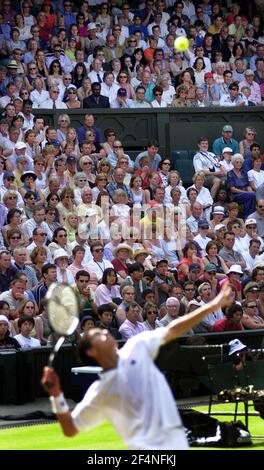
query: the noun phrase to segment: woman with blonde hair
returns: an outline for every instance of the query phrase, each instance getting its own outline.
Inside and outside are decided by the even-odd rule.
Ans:
[[[67,132],[71,123],[70,117],[66,114],[60,114],[58,121],[57,138],[61,144],[67,143],[66,142],[67,136]]]
[[[171,107],[191,107],[191,102],[188,98],[189,91],[187,86],[183,84],[181,85],[179,85],[176,90],[176,97],[172,102]]]
[[[185,188],[183,186],[182,187],[180,174],[175,170],[173,170],[169,172],[168,177],[168,185],[165,190],[165,203],[171,203],[172,201],[171,194],[171,190],[175,188],[179,189],[181,193],[180,202],[185,204],[188,202]]]
[[[69,242],[74,242],[76,239],[76,234],[78,233],[79,219],[76,213],[70,211],[66,217],[65,222],[63,226],[66,230]]]
[[[99,173],[103,173],[107,176],[107,180],[108,182],[112,182],[113,181],[112,174],[112,167],[111,165],[106,158],[104,158],[98,162],[97,168],[97,172]]]
[[[61,198],[60,202],[57,204],[57,208],[60,214],[61,219],[65,222],[65,221],[67,217],[70,213],[76,213],[76,208],[74,204],[74,193],[72,189],[68,187],[65,187],[61,192],[60,198]]]
[[[74,176],[74,189],[73,187],[74,195],[74,204],[77,206],[82,203],[81,193],[83,188],[86,186],[90,187],[89,186],[89,183],[86,176],[83,172],[77,172]]]
[[[95,183],[95,175],[92,171],[93,167],[93,162],[92,158],[88,155],[85,155],[80,158],[79,163],[81,170],[85,175],[89,184],[90,184],[93,186]]]
[[[105,192],[106,184],[107,186],[108,182],[106,174],[102,173],[98,173],[96,176],[95,181],[95,187],[92,189],[93,201],[95,204],[100,193]]]
[[[74,146],[74,150],[71,154],[66,156],[70,156],[74,155],[77,159],[80,153],[78,138],[76,130],[74,127],[68,127],[66,134],[66,141],[65,145],[69,144],[67,143],[72,143]]]
[[[83,100],[88,97],[92,94],[91,87],[91,81],[89,77],[85,77],[82,81],[82,85],[81,87],[77,89],[77,95],[81,103],[81,107],[82,106]]]

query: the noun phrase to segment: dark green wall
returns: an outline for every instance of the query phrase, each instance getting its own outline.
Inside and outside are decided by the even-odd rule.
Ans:
[[[126,150],[136,151],[141,149],[146,146],[149,138],[157,138],[160,145],[160,152],[162,156],[170,156],[173,149],[180,150],[185,149],[192,150],[196,148],[198,138],[203,135],[208,136],[210,143],[217,137],[221,135],[222,127],[226,124],[231,124],[234,129],[234,137],[238,140],[242,140],[245,127],[252,126],[256,128],[257,132],[257,140],[261,145],[264,151],[264,107],[253,107],[242,109],[216,108],[185,109],[181,111],[169,108],[158,110],[154,109],[138,110],[92,110],[97,126],[103,130],[108,127],[113,127],[117,130],[117,134],[123,143]],[[58,117],[64,110],[60,112],[51,110],[34,110],[34,114],[38,114],[45,117],[49,125],[57,125]],[[82,125],[84,116],[86,110],[71,110],[66,113],[71,116],[72,125],[75,127]]]

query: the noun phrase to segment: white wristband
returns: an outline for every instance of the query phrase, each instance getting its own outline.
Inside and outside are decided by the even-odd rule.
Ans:
[[[55,396],[49,396],[51,404],[52,412],[56,414],[65,414],[69,411],[69,407],[67,403],[63,394],[64,393],[60,393],[58,396],[54,397]]]

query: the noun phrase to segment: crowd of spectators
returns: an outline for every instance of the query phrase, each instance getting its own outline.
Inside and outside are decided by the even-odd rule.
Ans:
[[[165,105],[183,102],[182,93],[189,82],[190,102],[195,103],[198,91],[202,101],[210,81],[214,104],[233,102],[253,103],[262,85],[254,81],[247,102],[243,97],[244,80],[259,72],[259,64],[263,64],[262,32],[253,17],[240,16],[237,4],[232,5],[231,11],[223,15],[219,3],[205,0],[194,8],[192,2],[168,2],[148,0],[134,11],[128,4],[105,3],[91,9],[86,1],[74,6],[69,0],[62,2],[36,1],[13,2],[2,0],[2,44],[0,77],[0,104],[3,108],[0,128],[0,348],[34,347],[54,342],[55,336],[47,316],[45,296],[50,285],[56,281],[71,284],[80,302],[80,326],[67,341],[76,342],[80,335],[96,324],[109,329],[117,339],[126,339],[144,330],[158,328],[210,301],[227,281],[231,283],[234,301],[229,310],[214,312],[187,334],[264,328],[264,179],[263,158],[255,129],[247,126],[242,136],[235,135],[231,125],[225,125],[215,138],[210,152],[207,134],[199,138],[193,161],[193,184],[187,187],[173,167],[170,158],[160,154],[158,142],[150,136],[147,148],[139,151],[134,161],[126,151],[116,129],[96,127],[92,111],[84,115],[83,124],[76,130],[71,124],[71,115],[66,113],[66,108],[119,107],[121,102],[154,106],[161,102]],[[239,81],[234,77],[237,47],[230,49],[222,35],[227,30],[227,38],[240,33],[239,42],[252,30],[249,20],[253,23],[255,48],[244,47],[245,77]],[[44,116],[34,113],[35,108],[62,109],[57,127],[47,126]],[[177,29],[190,38],[190,49],[182,56],[172,48]],[[210,68],[201,80],[195,55],[203,51],[206,43],[205,65]],[[216,79],[214,69],[220,56],[224,64],[223,81]],[[159,17],[161,47],[157,47],[155,28]],[[140,53],[130,43],[140,41]],[[22,9],[18,14],[13,8],[16,2]],[[208,36],[213,39],[212,51],[209,50]],[[207,26],[203,38],[202,16]],[[152,52],[163,56],[153,60]],[[178,70],[178,58],[184,70]],[[193,82],[191,69],[196,77]]]
[[[11,116],[13,111],[6,107],[10,104],[15,106],[15,112],[21,112],[24,102],[28,99],[28,106],[39,109],[117,108],[167,107],[250,106],[261,105],[264,98],[264,40],[262,15],[250,5],[214,0],[188,1],[152,0],[129,2],[112,1],[107,2],[59,0],[29,0],[19,1],[3,0],[0,16],[0,104]],[[181,53],[173,47],[177,36],[189,37],[189,48]]]

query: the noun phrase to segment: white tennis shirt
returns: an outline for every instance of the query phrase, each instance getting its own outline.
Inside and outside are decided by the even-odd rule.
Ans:
[[[162,449],[166,450],[187,449],[188,446],[175,401],[165,378],[153,362],[167,332],[167,328],[159,328],[153,331],[146,331],[130,339],[119,352],[119,358],[117,368],[102,373],[100,380],[93,383],[82,400],[71,413],[76,428],[80,431],[87,430],[107,420],[111,421],[114,426],[123,439],[129,449]]]

